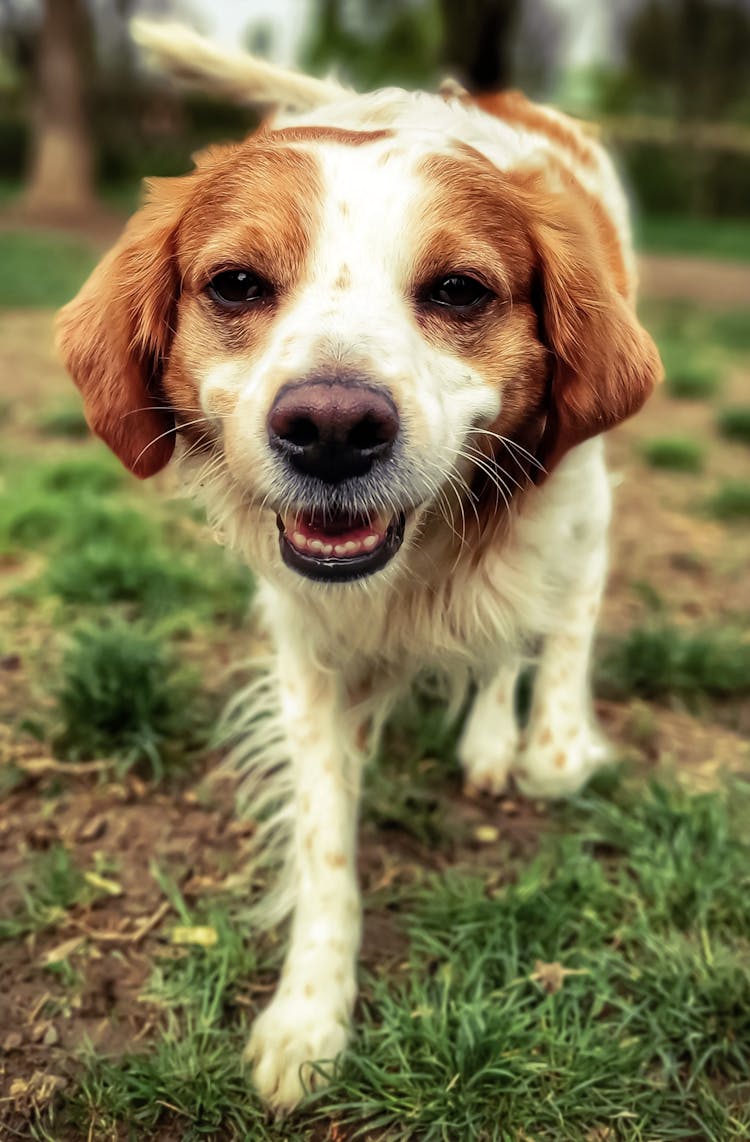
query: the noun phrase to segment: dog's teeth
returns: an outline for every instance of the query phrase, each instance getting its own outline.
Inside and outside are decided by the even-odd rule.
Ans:
[[[318,541],[314,541],[319,545],[320,550],[324,555],[328,556],[332,554],[334,549],[332,544],[323,544]]]
[[[338,544],[334,545],[334,551],[336,555],[341,556],[345,555],[348,550],[350,545],[347,543],[343,544]]]
[[[372,550],[379,542],[379,536],[375,534],[371,534],[365,538],[362,542],[362,547],[366,550]]]
[[[308,549],[317,553],[326,553],[326,547],[320,539],[309,539],[307,542]]]
[[[307,541],[304,535],[300,531],[295,531],[292,535],[292,540],[295,546],[304,550],[305,546],[306,548]]]

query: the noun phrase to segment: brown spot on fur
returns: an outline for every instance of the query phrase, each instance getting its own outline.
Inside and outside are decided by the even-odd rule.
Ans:
[[[358,725],[356,735],[356,747],[360,752],[364,752],[367,749],[370,726],[369,720],[365,720]]]
[[[597,164],[594,148],[574,120],[533,103],[522,92],[511,90],[498,93],[476,95],[472,99],[481,109],[491,115],[515,126],[521,126],[545,136],[574,157],[579,162],[588,168],[594,168]]]
[[[545,727],[539,739],[540,745],[545,745],[549,744],[552,740],[552,733],[549,727]]]
[[[564,768],[567,762],[567,758],[565,753],[563,751],[559,751],[554,758],[554,764],[556,768],[560,769]]]
[[[350,288],[351,284],[351,271],[347,264],[343,264],[340,269],[337,277],[333,284],[333,288],[340,290],[344,290]]]
[[[342,853],[337,853],[329,852],[325,854],[325,862],[332,868],[336,868],[336,869],[345,867],[346,863],[346,856]]]

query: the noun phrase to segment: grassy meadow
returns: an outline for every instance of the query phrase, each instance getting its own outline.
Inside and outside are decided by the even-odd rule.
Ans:
[[[60,1142],[413,1139],[435,1142],[722,1142],[750,1138],[750,402],[750,327],[746,309],[647,299],[642,310],[663,351],[667,380],[640,417],[617,430],[609,444],[617,495],[611,573],[595,667],[597,709],[618,761],[572,802],[546,806],[509,794],[498,803],[465,799],[453,751],[456,733],[427,694],[418,694],[398,712],[368,778],[362,821],[361,872],[366,912],[359,1001],[352,1047],[335,1080],[286,1122],[272,1122],[258,1103],[239,1058],[253,1015],[269,999],[284,940],[255,932],[243,917],[249,894],[239,875],[255,823],[235,813],[231,786],[209,780],[218,758],[213,732],[220,710],[262,645],[251,621],[252,578],[214,542],[191,506],[176,497],[169,473],[140,485],[87,432],[75,392],[53,357],[51,317],[96,259],[94,246],[71,235],[0,232],[0,824],[0,1136]],[[653,248],[680,240],[673,226],[652,226]]]

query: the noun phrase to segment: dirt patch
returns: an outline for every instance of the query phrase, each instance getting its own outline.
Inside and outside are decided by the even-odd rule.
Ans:
[[[677,255],[640,255],[639,266],[641,290],[644,296],[656,299],[681,299],[697,303],[707,307],[725,308],[730,307],[741,309],[750,305],[750,266],[724,261]]]

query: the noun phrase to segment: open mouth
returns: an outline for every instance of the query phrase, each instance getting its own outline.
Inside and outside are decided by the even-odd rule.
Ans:
[[[392,516],[374,513],[370,515],[330,514],[318,523],[315,513],[299,513],[277,518],[282,559],[288,567],[313,580],[344,582],[368,576],[382,569],[394,556],[403,542],[406,516],[402,513]]]

